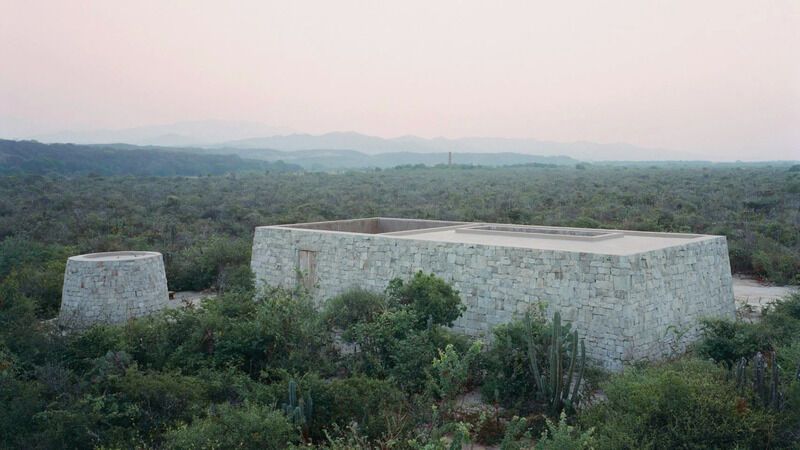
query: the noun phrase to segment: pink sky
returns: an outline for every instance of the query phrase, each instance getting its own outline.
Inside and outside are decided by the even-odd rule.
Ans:
[[[711,159],[800,159],[800,1],[769,1],[473,1],[215,1],[66,1],[0,0],[0,119],[38,133],[68,129],[119,128],[192,120],[217,119],[256,121],[309,133],[350,130],[387,137],[408,134],[455,137],[472,136],[525,137],[558,141],[621,142],[686,151]]]

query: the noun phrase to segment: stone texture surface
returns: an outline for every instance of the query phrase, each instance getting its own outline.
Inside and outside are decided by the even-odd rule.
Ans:
[[[66,266],[59,320],[61,326],[71,329],[80,329],[99,323],[123,323],[132,318],[144,316],[160,310],[168,306],[168,293],[163,258],[160,253],[134,252],[141,255],[134,258],[116,258],[88,255],[69,258]]]
[[[704,317],[734,317],[735,311],[726,241],[724,237],[711,236],[664,249],[629,255],[615,255],[419,240],[386,236],[273,227],[258,227],[255,233],[251,266],[260,285],[292,287],[300,282],[311,287],[310,292],[317,301],[323,301],[354,286],[381,292],[394,277],[408,278],[418,270],[433,273],[452,283],[468,308],[453,328],[474,335],[489,335],[492,327],[509,321],[544,304],[549,317],[556,309],[586,337],[588,355],[597,364],[613,370],[621,369],[623,363],[644,359],[655,359],[683,349],[698,333],[698,319]],[[299,270],[301,252],[306,273]]]

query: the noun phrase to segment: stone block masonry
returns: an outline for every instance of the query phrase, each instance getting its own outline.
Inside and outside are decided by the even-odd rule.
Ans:
[[[159,252],[125,252],[98,253],[69,257],[66,267],[61,306],[58,321],[61,326],[68,329],[82,329],[98,323],[115,324],[126,322],[130,319],[147,315],[165,308],[168,304],[168,293],[163,258]]]
[[[468,334],[489,336],[492,328],[545,304],[548,317],[557,309],[586,339],[588,356],[597,364],[616,371],[626,362],[659,358],[683,347],[698,335],[698,319],[705,317],[733,318],[735,310],[726,241],[724,237],[695,235],[477,224],[380,218],[333,222],[262,227],[256,228],[251,265],[259,285],[293,287],[302,282],[317,301],[323,301],[355,286],[381,292],[394,277],[409,278],[418,270],[433,273],[454,285],[468,309],[454,325],[454,329]]]

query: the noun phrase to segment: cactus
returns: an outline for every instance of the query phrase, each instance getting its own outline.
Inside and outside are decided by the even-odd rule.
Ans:
[[[539,397],[546,401],[552,415],[557,416],[565,408],[574,408],[578,401],[579,389],[583,376],[586,358],[584,341],[579,339],[577,329],[571,332],[567,329],[562,329],[560,314],[556,312],[553,317],[552,332],[548,352],[549,368],[544,373],[539,366],[536,347],[532,332],[528,332],[528,351],[529,361]],[[568,352],[569,362],[565,372],[564,352]],[[576,364],[581,364],[575,377]],[[580,340],[580,360],[578,356],[578,350]]]
[[[773,351],[768,354],[767,358],[759,351],[753,358],[753,377],[752,384],[748,383],[748,370],[749,362],[746,358],[741,358],[736,367],[735,375],[736,385],[742,394],[744,394],[749,391],[753,401],[759,402],[765,407],[778,411],[784,408],[784,399],[783,394],[780,390],[780,378],[776,352]]]
[[[293,379],[288,382],[288,402],[283,404],[282,408],[284,413],[291,422],[302,429],[305,429],[311,420],[313,411],[313,400],[309,391],[298,402],[297,393],[297,383]]]
[[[747,361],[743,356],[737,364],[735,374],[736,385],[739,389],[741,391],[746,387],[747,383]]]
[[[794,380],[800,382],[800,362],[798,362],[798,364],[797,369],[795,373]]]
[[[780,379],[778,370],[778,366],[775,352],[771,352],[770,359],[772,372],[769,395],[769,406],[774,409],[777,410],[781,409],[782,399],[782,395],[779,390],[779,383]]]

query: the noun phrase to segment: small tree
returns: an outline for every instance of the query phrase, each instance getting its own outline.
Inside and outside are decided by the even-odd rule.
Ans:
[[[468,382],[471,369],[480,355],[483,343],[479,340],[474,342],[463,355],[458,352],[452,344],[448,344],[444,350],[438,349],[439,355],[433,361],[431,369],[429,385],[432,393],[446,403],[450,403],[460,394],[465,391]]]
[[[416,314],[418,327],[423,328],[428,324],[448,326],[452,326],[453,322],[467,309],[462,303],[458,292],[447,283],[433,274],[425,274],[419,270],[408,283],[399,278],[392,280],[385,291],[391,302],[410,307]]]

